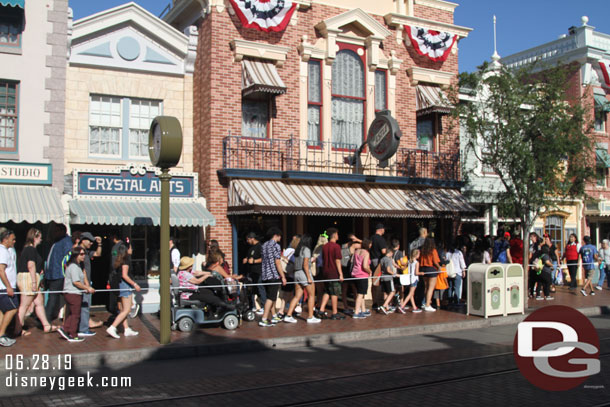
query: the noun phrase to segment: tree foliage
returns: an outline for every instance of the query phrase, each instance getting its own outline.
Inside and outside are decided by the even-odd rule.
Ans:
[[[469,154],[474,154],[484,167],[492,168],[503,188],[498,191],[496,199],[503,212],[521,220],[522,230],[526,233],[543,210],[554,209],[562,200],[578,198],[584,195],[586,183],[595,178],[595,158],[594,139],[591,135],[591,115],[581,98],[571,96],[568,91],[569,77],[577,67],[562,65],[544,68],[534,65],[518,70],[510,70],[502,66],[491,69],[486,65],[475,73],[468,73],[460,75],[460,87],[468,88],[473,101],[459,104],[457,88],[452,93],[456,107],[455,113],[465,135],[462,139]]]

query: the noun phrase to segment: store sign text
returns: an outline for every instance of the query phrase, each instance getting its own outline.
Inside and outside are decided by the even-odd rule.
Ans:
[[[159,179],[151,170],[144,175],[132,175],[129,171],[125,170],[118,174],[78,172],[78,195],[99,196],[119,196],[142,197],[156,197],[160,196],[161,188],[161,184]],[[194,177],[190,176],[173,176],[170,182],[170,196],[181,198],[194,198]]]
[[[52,181],[51,176],[51,164],[20,163],[18,162],[0,162],[0,183],[25,184],[34,184],[51,185]]]

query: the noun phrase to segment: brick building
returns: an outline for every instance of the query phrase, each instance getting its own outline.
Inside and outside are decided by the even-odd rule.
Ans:
[[[563,249],[570,233],[576,233],[580,238],[584,235],[590,235],[594,243],[600,244],[602,239],[610,238],[610,185],[608,181],[608,169],[610,165],[609,147],[610,135],[607,120],[610,109],[609,97],[610,93],[610,35],[596,31],[589,23],[588,17],[582,17],[581,25],[569,27],[567,34],[560,35],[558,39],[518,53],[502,58],[501,62],[509,68],[522,66],[537,60],[549,63],[573,64],[577,68],[569,79],[569,91],[573,97],[583,97],[584,102],[589,109],[591,121],[594,126],[595,150],[599,180],[586,188],[587,199],[561,203],[557,209],[546,211],[537,221],[533,228],[540,234],[544,232],[549,233],[557,247]]]
[[[399,238],[404,244],[415,237],[419,226],[428,226],[440,237],[448,238],[454,231],[461,213],[472,209],[459,193],[459,138],[447,114],[450,110],[443,102],[442,91],[455,82],[458,71],[458,40],[467,37],[470,29],[454,25],[453,12],[457,4],[441,0],[382,0],[374,2],[361,0],[299,0],[286,28],[278,32],[266,32],[244,26],[231,3],[220,0],[176,0],[163,19],[181,31],[189,25],[197,26],[199,35],[193,82],[194,138],[194,171],[199,173],[200,188],[217,223],[208,232],[209,238],[218,240],[225,253],[236,263],[244,235],[250,231],[264,232],[271,225],[279,226],[287,237],[295,233],[307,233],[316,236],[330,226],[337,225],[342,236],[351,231],[363,237],[374,233],[374,225],[381,221],[386,225],[387,234]],[[381,168],[366,147],[362,150],[360,166],[348,163],[363,142],[376,113],[388,109],[403,131],[397,153]],[[443,61],[435,61],[420,53],[405,31],[410,27],[419,27],[431,35],[444,35],[456,41],[447,47],[448,57]]]

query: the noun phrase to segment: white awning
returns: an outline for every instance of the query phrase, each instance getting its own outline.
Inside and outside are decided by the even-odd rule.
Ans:
[[[417,116],[433,113],[437,113],[446,114],[450,113],[453,109],[448,100],[448,99],[439,86],[419,85],[416,88],[416,111]]]

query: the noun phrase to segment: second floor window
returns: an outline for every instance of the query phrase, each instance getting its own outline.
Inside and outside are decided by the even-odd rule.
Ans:
[[[357,149],[364,140],[365,108],[366,98],[365,87],[364,48],[345,44],[339,44],[340,48],[332,65],[332,105],[331,109],[332,125],[332,143],[335,148]]]
[[[150,125],[155,116],[162,115],[162,105],[160,101],[152,100],[123,98],[114,96],[92,95],[90,99],[89,130],[89,155],[106,158],[129,159],[146,159],[148,155],[148,133]]]
[[[17,100],[18,96],[18,83],[12,82],[0,81],[0,151],[5,151],[12,152],[17,151],[17,140],[18,118]]]
[[[242,136],[252,138],[266,138],[268,135],[269,113],[269,105],[270,103],[268,99],[242,99]]]
[[[19,7],[13,7],[8,5],[2,6],[0,0],[0,50],[3,48],[16,48],[21,47],[21,37],[24,25],[23,23],[24,17],[23,9]]]
[[[375,70],[375,112],[381,111],[387,109],[387,71],[383,70]]]
[[[317,60],[310,60],[308,63],[308,139],[308,145],[317,145],[322,140],[321,129],[322,88],[322,80],[321,61]]]
[[[595,114],[594,130],[597,132],[604,132],[605,134],[606,128],[606,113],[602,111],[600,112],[596,111]]]
[[[434,151],[435,125],[434,121],[434,117],[428,117],[426,118],[418,118],[416,130],[417,134],[417,149],[421,150],[430,151]]]

